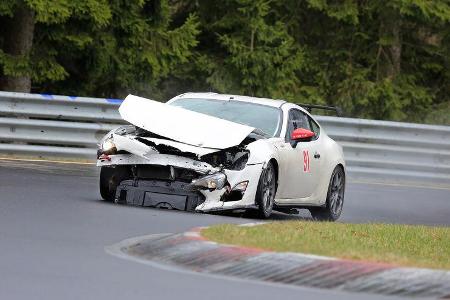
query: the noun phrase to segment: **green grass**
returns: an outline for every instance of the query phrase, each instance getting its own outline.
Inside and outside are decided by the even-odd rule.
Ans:
[[[220,243],[254,247],[268,250],[286,252],[296,252],[335,257],[346,259],[388,263],[403,266],[408,266],[443,269],[450,269],[450,228],[384,224],[349,224],[325,222],[296,221],[270,223],[251,227],[245,227],[227,224],[213,226],[203,230],[202,235],[209,239]]]

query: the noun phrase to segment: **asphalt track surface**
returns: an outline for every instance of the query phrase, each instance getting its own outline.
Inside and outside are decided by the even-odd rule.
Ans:
[[[82,165],[11,161],[0,160],[0,299],[205,299],[384,299],[375,295],[349,294],[343,292],[291,287],[209,277],[159,268],[117,258],[106,253],[104,247],[128,238],[148,234],[181,232],[194,227],[222,223],[245,223],[255,221],[236,214],[224,216],[180,212],[116,205],[100,200],[97,187],[97,170],[94,166]],[[383,222],[450,226],[450,190],[356,183],[348,183],[342,222]],[[282,220],[300,217],[277,214],[273,219]]]

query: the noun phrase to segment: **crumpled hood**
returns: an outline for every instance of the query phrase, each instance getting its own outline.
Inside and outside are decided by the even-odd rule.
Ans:
[[[223,149],[238,145],[252,132],[255,128],[195,112],[178,107],[132,95],[128,95],[120,106],[119,111],[122,118],[126,121],[134,125],[153,133],[176,141],[195,146],[204,148]]]

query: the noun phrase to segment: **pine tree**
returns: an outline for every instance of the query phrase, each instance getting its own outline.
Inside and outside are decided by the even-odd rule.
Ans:
[[[76,46],[87,38],[73,29],[74,35],[61,31],[68,20],[73,19],[84,23],[88,27],[102,27],[108,23],[111,13],[106,0],[91,0],[81,1],[59,0],[0,0],[0,25],[2,29],[0,33],[0,90],[30,92],[32,81],[37,83],[49,80],[61,80],[68,75],[57,58],[61,45],[70,46]]]
[[[386,2],[376,1],[363,2],[350,0],[341,2],[322,0],[308,0],[307,4],[297,6],[296,19],[292,26],[297,33],[296,38],[305,48],[307,64],[301,76],[302,85],[311,86],[309,96],[313,100],[342,105],[350,116],[384,119],[420,121],[432,103],[438,101],[437,94],[449,99],[440,92],[449,82],[444,68],[449,65],[449,51],[443,46],[449,24],[450,11],[448,2],[444,0],[430,1],[412,0],[408,1],[398,0]]]
[[[300,69],[303,59],[302,49],[297,45],[286,29],[286,25],[272,11],[274,5],[273,1],[261,0],[232,0],[230,1],[204,1],[200,3],[200,11],[213,11],[212,7],[220,5],[221,9],[215,11],[202,19],[205,32],[203,43],[208,43],[209,47],[205,47],[201,49],[203,68],[207,74],[206,79],[212,89],[222,92],[243,94],[257,96],[294,98],[297,87],[297,78],[295,73]]]
[[[115,1],[111,3],[112,17],[110,27],[94,32],[94,40],[80,56],[69,59],[81,62],[69,70],[72,78],[78,78],[81,85],[73,84],[72,80],[62,83],[66,90],[81,91],[86,94],[110,97],[122,97],[131,92],[154,98],[164,98],[163,94],[158,91],[158,85],[161,79],[166,77],[173,72],[179,65],[188,61],[192,48],[197,44],[198,24],[195,14],[188,16],[180,26],[173,27],[171,21],[172,9],[165,0],[151,1]]]
[[[167,0],[138,0],[126,1],[122,0],[106,1],[89,0],[83,1],[58,0],[54,1],[36,0],[10,2],[6,0],[0,0],[0,21],[5,29],[0,40],[0,74],[2,81],[0,89],[29,92],[33,81],[33,90],[57,93],[92,96],[121,97],[132,91],[155,96],[160,79],[168,76],[181,64],[187,62],[196,41],[198,23],[195,15],[189,15],[180,26],[173,26],[171,21],[172,9]],[[19,47],[11,49],[9,42],[15,39],[20,40]],[[13,23],[18,20],[23,20],[16,26],[6,28],[4,24]],[[17,38],[16,30],[26,30],[23,37]],[[23,10],[29,13],[30,19],[25,19]],[[24,27],[25,20],[31,25]]]
[[[185,91],[208,90],[275,98],[283,98],[293,101],[342,105],[348,116],[382,119],[436,122],[448,122],[450,98],[450,4],[448,0],[335,1],[329,0],[196,0],[97,0],[0,0],[0,89],[46,92],[92,96],[121,97],[131,92],[162,100]],[[424,117],[432,109],[436,112]]]

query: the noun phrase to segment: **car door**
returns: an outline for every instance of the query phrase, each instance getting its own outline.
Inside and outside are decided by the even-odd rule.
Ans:
[[[309,116],[299,109],[291,108],[288,113],[287,128],[284,143],[281,148],[280,162],[281,164],[282,178],[279,183],[277,199],[291,199],[308,198],[313,194],[317,186],[320,166],[320,155],[319,151],[320,135],[320,128]],[[317,134],[313,138],[303,141],[294,141],[291,139],[292,133],[296,128],[303,128],[312,131]]]

